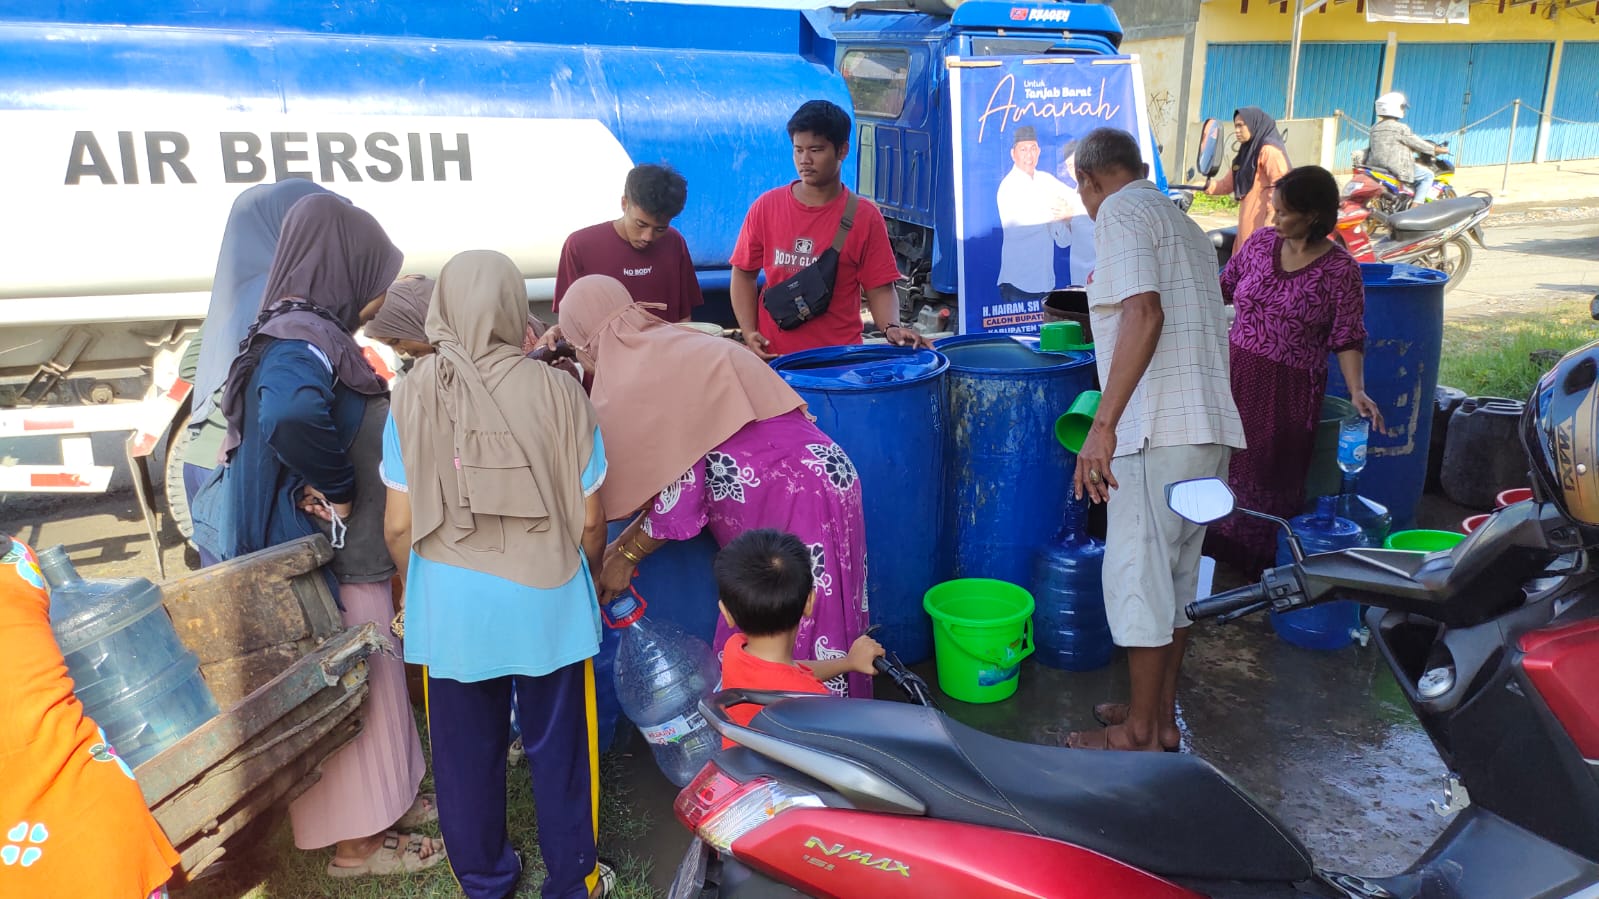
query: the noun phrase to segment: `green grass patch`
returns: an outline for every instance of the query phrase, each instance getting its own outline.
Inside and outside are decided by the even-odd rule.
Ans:
[[[1203,193],[1195,193],[1190,213],[1196,215],[1207,214],[1236,213],[1239,206],[1238,201],[1230,195],[1215,196]]]
[[[1555,303],[1542,312],[1465,316],[1445,321],[1439,383],[1463,390],[1469,396],[1494,396],[1526,400],[1541,375],[1553,364],[1550,360],[1533,361],[1533,354],[1548,350],[1562,354],[1599,338],[1599,324],[1590,319],[1587,301]]]
[[[333,850],[301,851],[295,849],[285,813],[254,846],[230,846],[229,866],[216,876],[207,876],[185,889],[173,892],[175,899],[429,899],[456,899],[462,895],[447,862],[413,876],[398,876],[334,879],[324,873]],[[658,895],[648,882],[652,862],[624,851],[645,835],[650,826],[650,816],[633,804],[616,755],[601,756],[600,855],[618,864],[616,889],[610,894],[615,899],[654,899]],[[514,847],[522,853],[525,869],[516,898],[536,899],[545,873],[537,843],[536,815],[526,762],[507,771],[507,814],[509,834]],[[431,756],[425,723],[418,712],[418,724],[430,765],[422,786],[424,792],[432,791]],[[439,834],[436,823],[417,830],[435,836]]]

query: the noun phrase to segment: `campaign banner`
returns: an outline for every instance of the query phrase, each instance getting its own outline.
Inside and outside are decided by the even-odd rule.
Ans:
[[[957,246],[960,289],[960,333],[1036,333],[1043,320],[1043,302],[1053,290],[1086,284],[1094,264],[1093,225],[1078,195],[1074,164],[1075,143],[1098,127],[1114,127],[1137,135],[1151,170],[1157,163],[1150,141],[1141,74],[1136,57],[1047,56],[948,59],[952,99]]]

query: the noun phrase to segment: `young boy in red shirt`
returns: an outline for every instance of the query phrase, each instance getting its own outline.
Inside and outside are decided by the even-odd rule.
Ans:
[[[875,674],[873,663],[885,650],[876,640],[864,634],[855,640],[846,656],[837,659],[796,662],[793,656],[794,642],[802,618],[811,614],[815,597],[809,548],[794,535],[770,529],[758,529],[742,533],[719,551],[714,563],[721,612],[729,624],[740,630],[728,639],[722,654],[722,688],[829,694],[825,682],[852,672]],[[727,710],[734,722],[747,726],[761,708],[747,703]],[[723,749],[735,745],[724,738]]]

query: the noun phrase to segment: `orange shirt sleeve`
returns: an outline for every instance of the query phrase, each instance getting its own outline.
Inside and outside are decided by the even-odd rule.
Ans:
[[[0,683],[0,797],[0,896],[70,896],[85,899],[129,899],[146,896],[168,881],[179,857],[148,811],[131,769],[116,755],[74,694],[67,668],[50,626],[48,594],[31,551],[18,541],[0,560],[0,658],[6,659],[6,675]]]

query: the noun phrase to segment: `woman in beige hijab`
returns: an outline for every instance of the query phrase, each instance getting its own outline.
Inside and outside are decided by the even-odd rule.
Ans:
[[[524,281],[512,260],[494,251],[473,251],[454,256],[441,271],[425,321],[425,341],[434,348],[396,390],[384,442],[382,475],[389,488],[385,533],[405,583],[406,661],[428,666],[429,721],[440,824],[456,876],[471,899],[498,899],[511,893],[522,871],[505,830],[505,763],[509,737],[505,716],[514,695],[538,803],[539,843],[548,874],[543,896],[576,897],[604,894],[607,871],[596,859],[597,752],[592,657],[598,652],[601,622],[592,575],[604,549],[605,521],[597,493],[607,471],[595,411],[576,380],[523,354],[528,315]]]
[[[811,422],[799,395],[753,353],[730,341],[665,322],[634,301],[619,281],[602,275],[575,280],[564,296],[559,314],[561,331],[574,346],[592,356],[594,367],[593,400],[610,453],[612,471],[600,492],[609,517],[634,520],[608,550],[599,579],[606,595],[626,588],[636,564],[671,540],[692,538],[708,527],[720,546],[747,530],[774,528],[796,534],[810,550],[816,593],[812,614],[801,620],[793,656],[798,662],[842,659],[867,626],[862,488],[849,456]],[[828,680],[828,688],[839,695],[870,696],[870,677],[857,673]],[[717,622],[716,649],[723,650],[736,636],[724,617]]]
[[[363,313],[365,336],[391,347],[401,354],[416,358],[433,353],[433,348],[427,341],[425,332],[429,308],[436,285],[435,279],[419,274],[408,274],[395,281],[381,300],[369,305]],[[529,314],[522,343],[525,352],[531,351],[539,345],[548,326]]]

